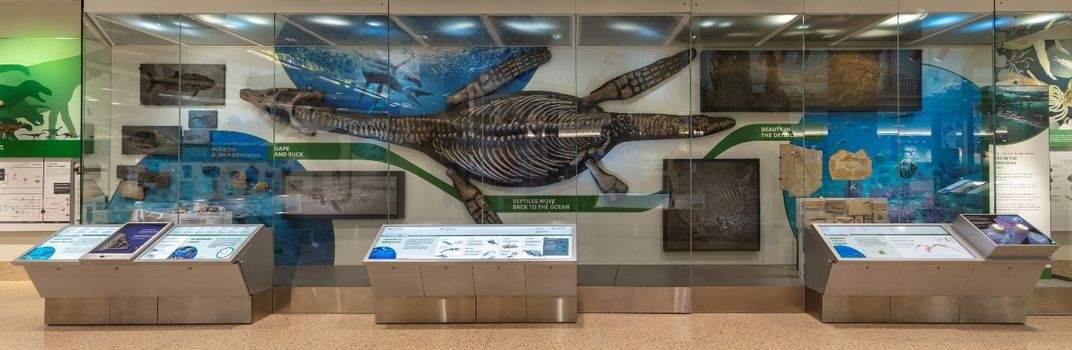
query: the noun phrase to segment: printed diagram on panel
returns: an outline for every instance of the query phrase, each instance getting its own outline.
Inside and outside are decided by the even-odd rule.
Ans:
[[[70,163],[60,162],[6,161],[0,163],[0,222],[17,223],[58,223],[70,221],[70,214],[72,189]]]

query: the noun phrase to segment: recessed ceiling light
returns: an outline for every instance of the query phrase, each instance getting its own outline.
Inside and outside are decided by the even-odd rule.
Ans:
[[[558,33],[556,33],[552,35],[552,37],[554,40],[558,40],[563,38],[563,35]]]
[[[916,14],[901,14],[890,18],[884,21],[879,25],[883,26],[893,26],[902,25],[920,20],[926,16],[926,13],[918,13]]]
[[[471,21],[459,21],[445,26],[445,30],[462,30],[474,28],[478,25]]]
[[[555,27],[549,23],[543,22],[514,21],[505,21],[502,23],[506,26],[519,31],[530,33],[537,33],[544,32],[550,30]]]
[[[732,22],[726,21],[724,22],[720,22],[718,26],[722,28],[730,27],[732,24]]]
[[[341,18],[332,16],[318,16],[310,19],[310,21],[315,23],[332,26],[350,26],[351,22]]]
[[[795,15],[790,15],[786,14],[788,15],[779,15],[771,16],[770,19],[771,23],[782,25],[790,22],[794,20],[799,16]]]
[[[1039,15],[1031,16],[1022,21],[1022,23],[1027,24],[1036,24],[1048,22],[1060,18],[1064,14],[1041,14]]]
[[[701,22],[700,26],[703,27],[711,27],[715,25],[716,23],[716,21],[712,20],[707,20],[702,22]]]
[[[271,21],[265,18],[257,16],[245,16],[244,19],[248,22],[259,25],[268,25],[272,23]]]
[[[373,27],[381,27],[384,25],[383,22],[377,21],[367,21],[366,24]]]

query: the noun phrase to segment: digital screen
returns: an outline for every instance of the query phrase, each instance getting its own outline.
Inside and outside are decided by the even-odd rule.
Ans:
[[[1018,215],[1005,215],[965,214],[964,217],[975,226],[992,241],[998,245],[1050,245],[1055,244],[1050,238],[1042,233],[1036,228]]]
[[[130,223],[125,225],[90,252],[94,254],[132,254],[148,242],[157,234],[161,232],[168,225],[164,223]]]
[[[490,225],[486,227],[462,226],[453,227],[433,226],[391,226],[385,227],[368,258],[374,260],[457,260],[564,259],[572,258],[573,226],[508,226]]]
[[[881,225],[839,225],[837,226],[820,226],[820,230],[830,241],[839,257],[845,259],[974,259],[973,255],[942,226],[934,225],[917,225],[903,226]]]
[[[239,226],[177,226],[148,249],[139,259],[144,260],[230,260],[241,246],[257,230],[259,226]]]
[[[106,239],[116,231],[120,226],[68,226],[21,257],[21,260],[41,261],[56,260],[77,260]]]

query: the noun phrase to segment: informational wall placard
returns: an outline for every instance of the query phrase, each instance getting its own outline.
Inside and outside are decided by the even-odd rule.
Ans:
[[[0,223],[70,223],[71,217],[73,183],[71,162],[60,162],[33,160],[19,160],[17,161],[0,161]]]
[[[917,260],[963,259],[974,260],[974,256],[941,225],[908,225],[904,226],[884,225],[847,225],[827,226],[823,225],[818,229],[830,242],[841,259],[894,259]]]
[[[68,226],[63,229],[19,258],[20,260],[39,261],[72,260],[76,260],[101,243],[116,231],[121,226]]]
[[[574,235],[572,226],[550,226],[469,225],[465,226],[385,226],[369,254],[368,260],[567,260],[574,259],[573,247]]]
[[[227,225],[223,226],[177,226],[159,240],[137,259],[145,261],[180,260],[206,260],[221,261],[230,260],[249,238],[259,229],[261,225]]]
[[[165,230],[169,225],[166,223],[128,223],[120,228],[103,242],[91,251],[92,254],[132,254],[136,252],[143,246],[153,240],[155,236]]]

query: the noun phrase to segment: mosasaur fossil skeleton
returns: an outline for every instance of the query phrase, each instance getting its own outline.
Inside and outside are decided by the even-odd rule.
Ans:
[[[500,219],[482,193],[470,180],[506,187],[533,187],[561,182],[589,169],[600,191],[610,194],[627,193],[629,188],[624,181],[607,172],[600,161],[615,145],[630,141],[699,137],[734,128],[735,120],[724,117],[606,112],[596,104],[604,101],[628,99],[654,87],[685,68],[695,56],[695,50],[685,50],[614,78],[583,98],[552,92],[532,91],[487,95],[527,72],[550,60],[550,51],[540,49],[501,64],[484,73],[447,98],[450,105],[444,112],[428,116],[404,117],[373,115],[322,106],[324,94],[317,90],[286,88],[258,90],[242,89],[240,97],[265,112],[274,121],[294,128],[307,135],[325,131],[373,139],[421,151],[447,167],[447,176],[452,180],[473,220],[479,223],[501,223]]]

